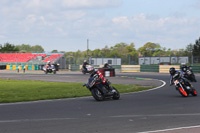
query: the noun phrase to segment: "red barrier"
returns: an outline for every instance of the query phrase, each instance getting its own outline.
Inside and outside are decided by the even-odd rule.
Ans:
[[[115,75],[115,69],[113,68],[100,68],[98,69],[100,73],[101,71],[101,74],[105,77],[114,77]]]

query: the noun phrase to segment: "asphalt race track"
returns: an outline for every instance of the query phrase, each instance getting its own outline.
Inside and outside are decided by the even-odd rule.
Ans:
[[[154,90],[142,92],[126,94],[121,94],[120,100],[108,100],[101,102],[95,101],[92,97],[76,98],[56,100],[48,100],[44,101],[28,102],[5,104],[0,104],[0,133],[123,133],[156,132],[166,133],[167,129],[176,129],[183,130],[186,132],[193,132],[197,133],[200,132],[200,92],[199,88],[200,82],[192,83],[197,90],[198,96],[196,97],[191,96],[184,98],[175,90],[174,86],[169,86],[169,74],[147,73],[117,73],[117,77],[109,79],[113,83],[120,83],[119,81],[126,83],[140,83],[147,86],[162,85],[163,82],[156,80],[137,80],[132,77],[150,78],[162,80],[167,84],[160,88]],[[1,73],[1,78],[19,79],[23,79],[28,77],[32,80],[41,79],[52,81],[54,80],[62,82],[56,77],[61,77],[69,82],[80,79],[85,79],[81,82],[87,81],[87,75],[77,74],[59,74],[55,75],[51,74],[47,75],[41,74],[15,74]],[[196,75],[197,81],[200,81],[200,75]],[[184,129],[181,127],[192,127]],[[169,130],[172,132],[175,130]]]

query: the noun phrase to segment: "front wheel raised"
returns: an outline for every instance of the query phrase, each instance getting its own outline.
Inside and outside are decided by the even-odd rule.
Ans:
[[[102,93],[103,92],[101,92],[97,89],[96,88],[91,90],[92,96],[93,96],[95,100],[99,101],[103,101],[105,98]]]

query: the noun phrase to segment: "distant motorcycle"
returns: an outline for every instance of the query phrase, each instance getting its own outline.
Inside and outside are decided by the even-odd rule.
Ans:
[[[188,79],[189,81],[193,82],[197,82],[197,81],[194,74],[192,70],[192,69],[191,65],[190,68],[189,66],[186,72],[185,71],[184,77]]]
[[[92,67],[93,66],[89,65],[86,67],[86,69],[82,67],[81,70],[82,73],[84,74],[89,73],[89,72]]]
[[[179,78],[177,79],[173,82],[177,91],[184,97],[186,97],[190,94],[194,95],[192,96],[197,96],[197,92],[195,88],[193,87],[192,86],[188,81],[189,85],[186,85],[186,84],[183,78]]]
[[[52,65],[48,68],[45,68],[45,65],[43,68],[44,73],[46,74],[51,73],[56,74],[56,70],[54,65]]]
[[[93,76],[95,77],[91,77],[88,79],[88,83],[83,85],[83,87],[86,86],[90,91],[95,100],[99,101],[103,101],[106,98],[111,98],[115,100],[118,100],[120,98],[120,94],[117,90],[117,89],[111,86],[110,87],[109,89],[106,85],[102,84],[101,80],[97,78],[99,77],[97,76]]]

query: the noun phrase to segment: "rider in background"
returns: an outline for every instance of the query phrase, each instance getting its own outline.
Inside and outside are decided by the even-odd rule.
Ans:
[[[174,69],[176,68],[172,67],[169,69],[170,77],[170,86],[173,85],[174,81],[178,79],[178,78],[182,78],[185,82],[185,84],[190,86],[191,85],[187,79],[183,77],[183,76],[180,71]]]
[[[181,74],[182,74],[184,78],[189,79],[190,79],[188,73],[186,72],[190,69],[189,68],[185,63],[182,63],[181,66]]]
[[[104,64],[104,68],[108,68],[110,66],[106,61]]]
[[[186,73],[186,72],[188,69],[187,65],[184,63],[181,64],[181,69],[182,73]]]
[[[47,61],[47,64],[45,65],[46,69],[50,68],[51,64],[50,65],[50,61]]]
[[[84,60],[82,67],[83,69],[87,70],[86,67],[87,64],[88,66],[87,60]]]

